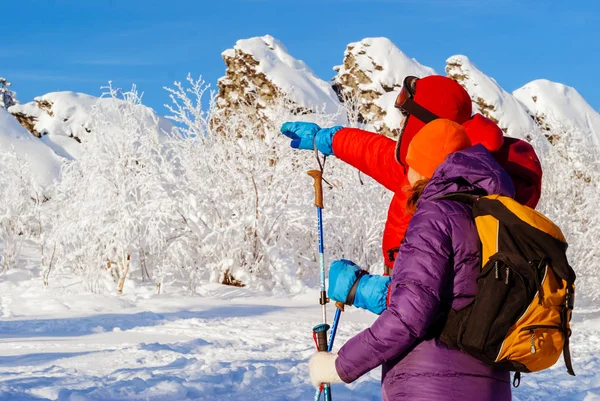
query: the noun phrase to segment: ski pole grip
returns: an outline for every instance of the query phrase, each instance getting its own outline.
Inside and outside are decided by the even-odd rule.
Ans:
[[[322,183],[323,179],[322,176],[322,172],[318,170],[310,170],[307,174],[314,179],[315,199],[315,203],[314,203],[316,207],[324,208],[323,201],[323,196]]]
[[[319,324],[313,328],[313,331],[317,334],[318,351],[321,352],[328,352],[327,331],[329,330],[330,326],[327,324]]]

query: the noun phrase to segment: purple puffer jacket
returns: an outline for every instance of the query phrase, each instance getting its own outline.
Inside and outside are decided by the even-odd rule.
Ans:
[[[479,242],[470,207],[457,202],[434,199],[445,194],[483,189],[489,194],[514,195],[514,189],[510,178],[483,146],[480,145],[452,154],[435,172],[417,204],[418,209],[411,221],[393,269],[390,305],[371,326],[348,341],[339,351],[336,366],[339,375],[347,384],[383,363],[382,392],[384,401],[412,400],[503,401],[511,399],[510,373],[495,369],[458,350],[450,349],[435,339],[425,339],[428,330],[439,316],[441,310],[448,307],[461,308],[474,298],[476,291],[476,278],[480,270]]]

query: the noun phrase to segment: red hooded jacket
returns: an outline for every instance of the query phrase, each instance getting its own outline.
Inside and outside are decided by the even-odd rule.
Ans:
[[[441,118],[446,118],[462,124],[470,138],[473,145],[481,144],[491,151],[498,162],[511,176],[516,192],[516,200],[535,209],[540,197],[542,173],[541,166],[532,146],[526,142],[514,138],[504,137],[502,131],[494,122],[479,114],[471,117],[471,100],[467,92],[456,82],[446,77],[438,76],[431,76],[417,80],[414,100]],[[388,212],[382,243],[382,249],[386,267],[392,270],[395,257],[412,215],[406,211],[407,190],[410,186],[406,174],[406,169],[396,160],[395,153],[396,145],[400,146],[400,160],[404,162],[410,141],[425,124],[413,116],[409,116],[404,126],[399,143],[385,136],[353,128],[344,128],[337,132],[333,139],[333,149],[335,156],[368,175],[394,193]]]

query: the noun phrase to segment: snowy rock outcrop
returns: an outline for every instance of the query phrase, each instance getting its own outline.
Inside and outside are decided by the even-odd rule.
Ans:
[[[57,155],[68,159],[77,158],[81,150],[79,145],[87,136],[92,134],[94,116],[98,116],[98,121],[104,124],[114,125],[116,129],[120,129],[119,105],[122,101],[109,98],[100,98],[84,94],[71,92],[53,92],[36,98],[31,102],[10,107],[9,111],[19,122],[26,129],[43,143],[53,150]],[[140,117],[150,124],[152,119],[157,118],[159,130],[169,132],[173,129],[173,125],[167,120],[156,115],[150,108],[140,105]]]
[[[59,175],[62,160],[49,148],[23,128],[15,118],[5,110],[0,107],[0,149],[7,150],[14,150],[17,156],[28,163],[38,184],[45,187],[52,183]]]
[[[317,77],[305,63],[292,57],[282,43],[270,35],[237,41],[234,47],[223,52],[222,56],[227,68],[225,76],[218,80],[218,89],[217,109],[229,115],[243,107],[250,106],[257,109],[257,117],[259,122],[274,121],[271,108],[284,102],[287,109],[295,114],[301,114],[306,117],[316,111],[331,114],[341,113],[341,105],[330,84]],[[340,118],[341,123],[346,118]]]
[[[494,121],[509,135],[523,138],[528,132],[537,129],[537,125],[524,104],[501,87],[493,78],[489,77],[482,72],[465,56],[456,55],[447,59],[446,72],[448,76],[461,84],[470,94],[473,104],[473,113],[480,113]]]
[[[596,146],[600,146],[600,114],[594,110],[574,88],[558,83],[543,79],[539,79],[526,84],[513,92],[513,96],[526,105],[538,124],[545,132],[551,142],[558,139],[557,132],[562,132],[566,128],[578,133],[590,143]]]
[[[334,68],[337,73],[334,79],[334,86],[341,99],[356,97],[360,100],[359,113],[360,121],[370,123],[376,131],[391,136],[395,136],[394,130],[400,127],[402,116],[394,107],[396,97],[405,77],[411,75],[421,77],[436,74],[434,70],[421,64],[416,60],[407,56],[387,38],[367,38],[358,42],[350,43],[345,50],[343,64]]]

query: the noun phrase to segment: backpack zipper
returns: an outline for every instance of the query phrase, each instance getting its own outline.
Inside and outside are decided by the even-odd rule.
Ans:
[[[504,284],[509,285],[511,280],[515,276],[519,278],[521,282],[525,285],[524,280],[519,272],[510,265],[500,260],[495,260],[493,265],[487,268],[490,270],[485,270],[481,272],[478,276],[477,280],[478,280],[489,274],[493,271],[494,276],[495,280],[500,281],[504,281]],[[503,272],[505,276],[503,278],[501,272]]]
[[[562,330],[562,327],[557,325],[531,325],[523,328],[519,331],[521,332],[529,330],[531,335],[530,338],[531,342],[530,351],[531,354],[536,354],[537,351],[535,345],[535,329],[545,328],[547,329],[551,329]]]
[[[536,325],[532,325],[521,329],[520,331],[530,330],[533,328],[552,328],[557,329],[562,331],[562,327],[558,326]],[[533,304],[532,302],[526,309],[516,321],[515,325],[519,325],[518,324],[529,311]],[[503,351],[505,347],[505,340],[501,344],[501,345],[495,360],[497,362],[499,357]],[[514,271],[515,275],[524,283],[524,281],[520,274],[516,271]],[[542,283],[546,278],[548,270],[549,269],[545,269],[545,273]],[[539,289],[535,294],[533,299],[538,296]]]
[[[562,330],[562,327],[558,325],[532,325],[524,327],[519,331],[523,331],[541,328],[553,329],[557,329]]]

